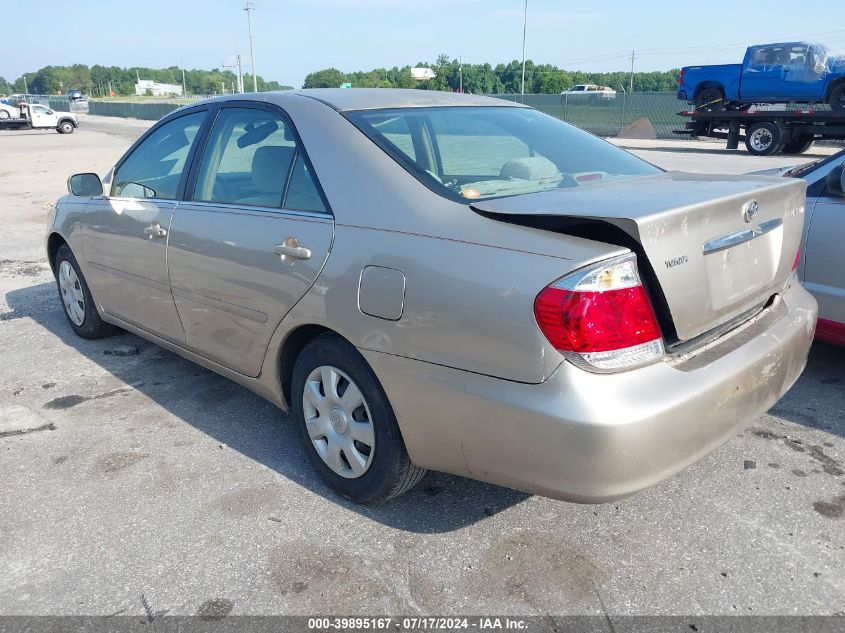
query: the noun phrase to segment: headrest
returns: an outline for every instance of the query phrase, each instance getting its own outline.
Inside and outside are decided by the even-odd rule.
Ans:
[[[533,180],[549,178],[561,178],[562,176],[555,164],[547,158],[538,156],[524,158],[512,159],[505,163],[500,172],[500,177],[504,179],[512,179]]]
[[[278,192],[280,196],[295,153],[295,146],[263,146],[256,149],[252,162],[252,176],[253,182],[258,189],[263,192],[273,193]]]

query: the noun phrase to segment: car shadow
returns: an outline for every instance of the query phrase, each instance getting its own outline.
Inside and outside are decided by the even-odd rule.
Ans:
[[[222,444],[274,470],[288,479],[348,509],[396,529],[417,533],[445,533],[465,527],[488,518],[527,499],[531,495],[456,476],[431,472],[411,491],[385,504],[369,507],[353,503],[337,495],[319,479],[299,446],[297,434],[290,418],[274,405],[241,386],[132,334],[122,331],[112,337],[91,341],[78,338],[67,323],[58,300],[54,283],[42,283],[6,293],[6,300],[11,311],[0,315],[0,322],[24,318],[31,318],[55,337],[174,415]],[[71,406],[88,398],[76,394],[66,394],[53,401]],[[295,451],[279,451],[278,447],[296,446]],[[250,411],[253,415],[243,416],[242,411]]]

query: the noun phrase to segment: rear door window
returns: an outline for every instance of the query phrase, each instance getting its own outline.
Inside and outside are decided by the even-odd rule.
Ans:
[[[223,108],[215,121],[199,168],[193,199],[199,201],[273,208],[288,208],[313,211],[326,211],[313,175],[308,168],[303,153],[297,143],[287,120],[279,113],[263,109],[243,108]]]

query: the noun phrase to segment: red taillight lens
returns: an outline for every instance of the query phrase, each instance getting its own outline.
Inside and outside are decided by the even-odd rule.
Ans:
[[[635,256],[631,255],[606,262],[560,280],[542,290],[535,300],[534,307],[535,318],[542,332],[554,347],[565,354],[576,354],[578,359],[599,370],[616,370],[629,368],[659,358],[664,352],[660,330],[654,311],[637,273]]]
[[[793,272],[797,270],[799,266],[801,253],[800,249],[800,247],[796,253],[796,254],[792,269]]]
[[[681,69],[678,82],[679,87],[683,85],[684,71],[685,73],[684,69]]]
[[[541,329],[552,344],[561,351],[586,352],[613,351],[653,341],[661,336],[653,310],[642,286],[599,292],[578,292],[549,287],[543,290],[535,301],[535,313]]]

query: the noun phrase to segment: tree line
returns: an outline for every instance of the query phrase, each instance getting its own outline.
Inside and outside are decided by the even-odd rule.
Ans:
[[[333,68],[316,71],[306,76],[303,88],[338,87],[347,82],[354,87],[415,88],[436,90],[457,91],[462,87],[464,91],[479,94],[519,94],[521,90],[522,74],[522,61],[514,60],[506,64],[465,64],[441,54],[434,63],[420,62],[416,66],[432,68],[437,75],[433,80],[419,82],[410,77],[410,66],[377,69],[345,73]],[[613,72],[590,72],[563,70],[552,64],[536,64],[531,60],[525,60],[525,92],[531,94],[557,94],[578,84],[591,83],[610,87],[620,92],[630,90],[631,73],[623,71]],[[680,69],[666,71],[634,72],[633,77],[633,90],[637,92],[671,92],[677,89]]]
[[[119,96],[134,95],[137,78],[182,86],[183,78],[182,69],[175,66],[163,69],[156,69],[140,67],[122,68],[114,66],[91,65],[76,64],[71,66],[46,66],[33,73],[27,73],[11,83],[0,76],[0,94],[20,93],[62,95],[72,88],[79,88],[86,94],[97,97],[108,96],[112,93]],[[231,91],[238,85],[235,73],[227,69],[200,70],[196,69],[184,69],[185,90],[186,94],[218,94]],[[290,88],[275,81],[267,81],[259,75],[257,79],[259,90],[266,91]],[[252,75],[244,75],[244,87],[252,89]]]
[[[303,88],[339,87],[347,82],[354,87],[410,88],[452,91],[462,90],[477,94],[520,94],[523,64],[518,60],[497,64],[464,64],[441,54],[434,63],[420,62],[417,67],[431,67],[437,75],[431,81],[418,82],[412,79],[410,73],[411,66],[384,68],[346,73],[334,68],[323,69],[306,75]],[[70,88],[81,88],[84,93],[96,97],[115,95],[135,95],[135,84],[138,78],[182,86],[182,69],[175,66],[163,69],[137,67],[125,68],[110,66],[76,64],[71,66],[46,66],[33,73],[27,73],[11,83],[0,77],[0,93],[65,94]],[[631,74],[624,71],[599,73],[565,70],[550,64],[536,64],[531,60],[525,60],[525,92],[531,94],[557,94],[578,84],[590,83],[608,86],[620,92],[630,90]],[[203,95],[230,92],[236,87],[236,74],[228,69],[186,70],[184,76],[186,93]],[[637,72],[633,73],[633,90],[637,92],[669,92],[677,89],[679,69],[667,71]],[[290,89],[274,81],[267,81],[258,75],[259,91]],[[249,90],[252,86],[252,77],[245,74],[244,85]]]

